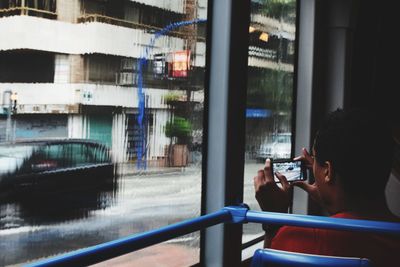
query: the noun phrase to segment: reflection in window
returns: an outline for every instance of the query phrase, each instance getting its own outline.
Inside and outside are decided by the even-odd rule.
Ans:
[[[150,0],[120,1],[76,0],[40,0],[34,1],[0,0],[0,30],[7,39],[0,43],[0,227],[2,254],[0,266],[20,264],[112,240],[132,234],[153,229],[200,215],[201,172],[204,96],[205,42],[207,0],[154,1]],[[199,234],[193,234],[181,239],[171,247],[193,264],[199,261]],[[161,258],[170,251],[154,250]]]
[[[254,210],[260,210],[254,197],[253,178],[256,174],[258,169],[261,169],[266,158],[291,158],[292,114],[294,81],[294,73],[296,17],[296,0],[263,0],[261,1],[252,1],[251,18],[249,30],[248,84],[247,93],[245,167],[244,188],[244,201]],[[244,225],[243,243],[251,240],[263,234],[261,225]],[[243,258],[253,254],[253,252],[244,251]]]

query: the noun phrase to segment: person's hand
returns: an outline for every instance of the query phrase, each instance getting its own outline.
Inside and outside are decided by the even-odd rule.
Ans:
[[[300,181],[295,181],[297,182],[293,182],[293,186],[296,186],[301,188],[309,194],[312,199],[316,202],[320,204],[322,204],[322,200],[316,185],[314,184],[316,183],[310,184],[308,182]]]
[[[314,159],[309,153],[306,148],[302,148],[302,155],[297,157],[292,160],[294,160],[298,161],[298,160],[302,161],[303,165],[307,168],[311,170],[312,170],[314,161]]]
[[[316,183],[310,184],[307,182],[301,181],[297,181],[293,183],[293,186],[297,186],[301,188],[309,194],[312,199],[318,203],[321,203],[321,198],[318,190],[315,184]],[[314,162],[314,158],[310,155],[306,149],[307,148],[303,148],[302,151],[302,155],[295,158],[293,159],[296,160],[301,160],[306,168],[310,169],[312,171],[313,166]]]
[[[291,196],[292,186],[288,182],[285,176],[279,173],[275,174],[281,183],[282,187],[279,187],[274,180],[271,170],[271,163],[270,159],[266,159],[264,170],[259,170],[257,174],[254,178],[255,196],[260,206],[263,211],[280,212],[286,213],[291,202]]]

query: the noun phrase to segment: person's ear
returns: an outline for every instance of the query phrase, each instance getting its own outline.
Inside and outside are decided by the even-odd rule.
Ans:
[[[324,168],[324,179],[326,183],[332,183],[334,180],[334,173],[332,163],[329,161],[325,161]]]

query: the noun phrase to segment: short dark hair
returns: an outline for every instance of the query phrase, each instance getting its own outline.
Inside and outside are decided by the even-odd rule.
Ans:
[[[390,174],[392,164],[393,156],[394,143],[388,126],[385,122],[385,118],[380,118],[376,113],[369,110],[357,109],[346,110],[338,109],[331,113],[323,123],[316,135],[314,143],[315,156],[318,164],[323,165],[325,161],[330,161],[333,167],[334,172],[339,176],[347,196],[354,198],[374,198],[383,196],[386,184]]]

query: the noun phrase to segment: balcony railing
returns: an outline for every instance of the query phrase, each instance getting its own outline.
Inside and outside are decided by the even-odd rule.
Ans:
[[[148,32],[154,33],[162,30],[162,28],[157,27],[140,23],[130,21],[111,17],[98,14],[92,14],[88,13],[78,18],[78,23],[98,22],[103,23],[124,27],[136,29],[142,29]],[[205,38],[197,36],[196,34],[191,34],[183,32],[177,31],[171,31],[167,34],[177,37],[185,39],[192,38],[197,38],[197,41],[205,42]]]
[[[40,17],[50,19],[57,19],[57,13],[45,10],[38,9],[29,7],[14,7],[12,8],[4,9],[0,9],[0,17],[16,16],[20,15]]]

